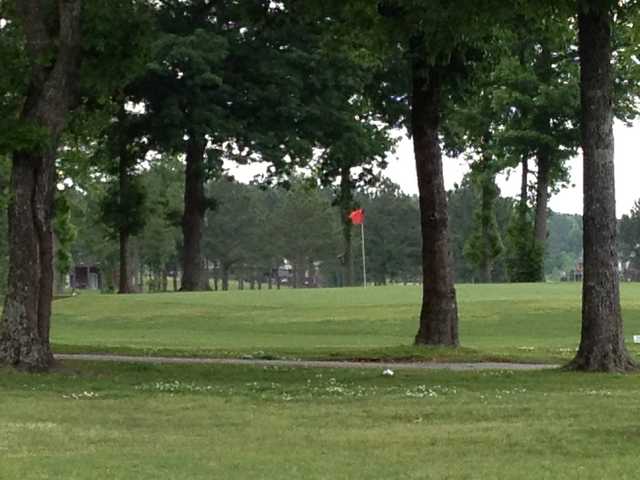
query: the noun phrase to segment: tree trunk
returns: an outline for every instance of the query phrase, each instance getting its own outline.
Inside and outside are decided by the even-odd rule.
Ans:
[[[534,235],[534,239],[544,253],[548,229],[547,225],[548,221],[548,206],[550,182],[550,158],[546,152],[539,152],[537,161],[538,167],[537,177],[536,200]],[[544,281],[544,254],[542,254],[540,260],[538,281]]]
[[[120,227],[119,232],[119,268],[120,270],[118,294],[128,294],[132,292],[131,288],[129,274],[129,254],[128,250],[129,240],[129,230],[125,227]],[[120,199],[119,204],[123,206],[126,202],[125,198],[129,195],[130,188],[129,175],[129,164],[130,156],[127,150],[127,142],[123,142],[120,149],[120,153],[118,163],[118,171],[119,191]]]
[[[304,259],[298,258],[294,261],[293,268],[293,288],[297,289],[304,287],[305,274],[306,272],[304,267],[305,263]]]
[[[0,328],[0,362],[29,369],[40,370],[48,368],[53,360],[49,342],[50,316],[53,284],[52,251],[52,238],[46,238],[51,235],[52,203],[47,200],[53,195],[53,186],[50,180],[53,170],[53,154],[46,157],[30,156],[21,152],[14,154],[11,178],[11,198],[8,211],[9,227],[9,269],[7,291]]]
[[[119,287],[118,294],[127,294],[131,293],[128,263],[128,251],[129,235],[127,229],[120,229],[119,234]]]
[[[482,283],[491,283],[495,258],[499,255],[502,250],[502,245],[496,219],[496,200],[499,196],[499,192],[495,182],[495,177],[490,168],[491,158],[485,157],[481,166],[480,180],[481,198],[481,209],[480,213],[482,242],[482,261],[480,267],[480,279]]]
[[[162,280],[161,284],[162,286],[162,291],[166,293],[168,290],[168,272],[167,267],[168,266],[164,265],[161,270]]]
[[[184,244],[183,259],[183,271],[181,291],[197,291],[203,289],[202,272],[201,242],[204,224],[204,216],[206,212],[206,199],[204,191],[205,176],[204,163],[204,155],[206,147],[206,140],[192,131],[187,146],[184,203],[184,210],[182,222],[182,227]]]
[[[419,190],[422,234],[423,296],[419,330],[415,338],[415,344],[454,346],[458,346],[458,319],[456,295],[449,258],[447,201],[443,177],[441,150],[439,140],[441,88],[437,70],[428,66],[426,62],[423,48],[413,46],[412,78],[413,82],[411,124],[414,146]],[[423,38],[413,40],[422,44]]]
[[[527,207],[528,199],[528,179],[529,173],[528,162],[528,158],[523,155],[521,164],[522,168],[521,179],[521,184],[520,199],[519,206],[522,211],[526,211]]]
[[[610,372],[631,370],[636,366],[625,348],[619,293],[618,261],[616,247],[616,227],[613,120],[613,75],[611,63],[612,40],[611,35],[612,13],[607,1],[602,3],[581,1],[579,5],[579,43],[581,68],[582,140],[584,167],[584,273],[582,301],[582,321],[581,340],[578,352],[570,366],[577,370]]]
[[[65,274],[60,271],[58,267],[57,257],[60,246],[57,238],[54,231],[53,248],[54,246],[53,255],[53,269],[54,273],[53,284],[53,289],[54,295],[59,296],[63,296],[65,292]],[[1,184],[0,189],[1,191]]]
[[[55,162],[57,146],[69,112],[75,102],[80,59],[81,29],[81,0],[71,0],[60,2],[49,11],[42,8],[41,2],[34,0],[22,0],[16,4],[16,10],[22,21],[25,35],[25,50],[30,61],[31,69],[27,96],[18,120],[38,127],[48,135],[44,141],[14,152],[12,157],[11,192],[8,212],[9,226],[9,271],[7,289],[0,325],[0,363],[30,370],[45,370],[53,363],[49,341],[53,278],[53,256],[54,248],[52,223],[55,185]],[[57,37],[53,38],[49,26],[58,24]]]
[[[343,286],[349,287],[353,285],[354,269],[352,250],[352,223],[349,215],[353,207],[353,195],[350,169],[344,166],[341,170],[341,177],[339,199],[340,210],[344,249],[343,260]]]
[[[224,291],[228,291],[229,289],[229,268],[226,264],[222,264],[222,290]]]

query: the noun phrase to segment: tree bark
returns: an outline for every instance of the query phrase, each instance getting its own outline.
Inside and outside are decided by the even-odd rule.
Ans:
[[[613,117],[613,75],[611,63],[612,49],[611,27],[612,21],[611,5],[606,2],[594,2],[580,1],[578,14],[580,62],[581,66],[582,140],[584,168],[584,272],[582,299],[582,321],[581,340],[578,352],[570,366],[577,370],[610,372],[631,370],[636,366],[625,347],[619,293],[619,280],[616,244],[616,228]]]
[[[549,155],[545,152],[539,152],[537,160],[538,166],[537,178],[535,218],[534,229],[534,239],[544,253],[548,233],[548,208],[550,181],[550,169],[551,167]],[[538,267],[538,281],[544,281],[544,254],[540,256],[540,264]]]
[[[521,210],[526,211],[528,200],[528,177],[529,175],[528,158],[523,155],[521,163],[522,168],[521,179],[520,206]]]
[[[343,259],[343,286],[349,287],[353,285],[354,269],[352,250],[352,223],[349,216],[353,207],[353,195],[350,168],[346,167],[341,168],[340,196],[339,200],[344,250]]]
[[[119,230],[119,285],[118,294],[127,294],[131,293],[130,278],[128,266],[128,251],[129,235],[126,227]]]
[[[538,158],[537,187],[536,194],[535,231],[535,239],[539,244],[544,245],[546,241],[547,237],[548,204],[549,196],[549,161],[546,155],[541,154]]]
[[[423,295],[419,329],[415,339],[415,344],[453,346],[459,346],[457,302],[449,256],[447,199],[444,186],[441,149],[438,135],[440,124],[441,85],[436,68],[430,67],[425,60],[426,55],[421,46],[423,39],[413,39],[412,90],[411,126],[413,138],[418,181],[421,218],[422,240]],[[421,44],[416,49],[415,43]]]
[[[222,290],[224,291],[228,291],[229,289],[229,266],[222,264]]]
[[[205,178],[204,161],[204,155],[206,147],[206,140],[192,131],[187,145],[184,202],[184,210],[182,222],[182,227],[184,243],[183,260],[183,271],[181,291],[197,291],[203,289],[201,243],[204,225],[204,218],[206,211],[206,199],[204,189]]]
[[[52,224],[55,186],[55,158],[60,135],[65,125],[67,115],[75,103],[80,63],[81,23],[81,0],[60,1],[51,12],[45,10],[38,0],[21,0],[17,5],[17,12],[22,21],[26,39],[25,46],[31,69],[27,95],[19,120],[39,127],[46,138],[30,147],[12,153],[11,196],[8,212],[9,226],[9,270],[7,290],[0,325],[0,363],[30,370],[45,370],[54,362],[49,341],[52,294],[54,277],[53,264],[54,245]]]

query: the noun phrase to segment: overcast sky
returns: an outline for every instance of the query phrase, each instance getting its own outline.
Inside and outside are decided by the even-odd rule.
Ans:
[[[629,212],[636,200],[640,198],[640,187],[637,183],[640,179],[640,121],[631,128],[619,123],[615,125],[616,153],[615,157],[617,210],[618,217]],[[407,193],[414,194],[418,192],[412,142],[405,137],[401,142],[395,154],[389,157],[389,165],[384,174],[398,184]],[[551,198],[550,208],[557,212],[566,213],[582,214],[582,157],[575,157],[569,163],[571,182],[575,187],[565,189]],[[460,160],[444,158],[445,185],[447,189],[452,189],[455,183],[459,183],[468,169],[466,162]],[[520,173],[517,169],[498,177],[498,183],[502,195],[515,197],[519,196],[520,182]],[[230,171],[241,181],[250,181],[256,174],[264,171],[264,167],[255,164],[243,167],[231,167]]]
[[[636,122],[634,126],[630,128],[620,123],[615,125],[616,154],[615,156],[617,211],[618,216],[629,212],[636,200],[640,198],[640,122]],[[400,145],[395,155],[389,157],[389,166],[386,171],[386,175],[401,186],[403,190],[409,193],[417,193],[417,184],[412,143],[405,138]],[[580,156],[570,161],[571,182],[576,187],[564,189],[550,200],[550,208],[557,212],[582,214],[582,160]],[[453,159],[444,159],[445,184],[447,189],[453,188],[454,183],[460,182],[463,176],[468,170],[466,162]],[[509,175],[503,174],[497,180],[503,196],[518,197],[520,188],[520,169],[512,171]]]

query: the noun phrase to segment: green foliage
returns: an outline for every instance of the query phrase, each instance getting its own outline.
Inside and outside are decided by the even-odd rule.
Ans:
[[[464,245],[464,256],[479,272],[479,278],[485,282],[491,282],[495,260],[502,254],[504,249],[496,217],[496,203],[499,196],[499,190],[495,182],[495,174],[488,168],[483,169],[479,165],[471,175],[475,193],[474,228]]]
[[[71,206],[66,194],[64,191],[58,191],[55,200],[55,214],[53,226],[56,242],[56,250],[55,267],[58,273],[62,275],[66,275],[70,272],[73,262],[71,247],[77,236],[77,231],[72,222]]]
[[[184,168],[181,162],[174,157],[164,156],[156,159],[151,163],[149,170],[141,175],[140,180],[144,187],[147,199],[145,211],[144,229],[138,235],[136,241],[143,264],[159,277],[165,276],[170,269],[173,273],[177,270],[178,258],[177,247],[181,238],[181,233],[178,219],[183,207],[183,184]]]
[[[620,259],[623,263],[625,278],[636,281],[640,280],[640,200],[637,200],[629,215],[623,215],[619,223],[619,232],[618,239]]]
[[[268,233],[269,226],[267,222],[265,204],[267,193],[254,187],[236,183],[229,179],[222,179],[210,185],[209,193],[216,203],[216,208],[208,212],[203,244],[205,256],[220,263],[221,267],[227,270],[236,267],[241,274],[243,267],[253,267],[255,263],[268,263],[270,258],[273,254],[274,240]],[[267,271],[272,269],[268,266]]]
[[[274,214],[274,219],[278,234],[278,248],[284,258],[290,261],[301,281],[305,270],[312,271],[314,262],[326,259],[334,260],[339,250],[339,228],[338,219],[331,206],[331,201],[328,195],[308,183],[298,179],[294,182],[289,190],[284,192]]]
[[[14,21],[10,21],[0,28],[0,62],[2,69],[0,76],[0,130],[0,155],[9,153],[18,149],[32,148],[35,144],[37,149],[44,149],[49,141],[46,133],[35,125],[19,120],[19,113],[22,108],[23,100],[26,93],[29,74],[29,62],[23,44],[22,32],[18,23]]]
[[[112,236],[116,237],[121,230],[126,232],[130,235],[135,235],[139,233],[143,230],[148,215],[146,202],[147,196],[142,182],[138,176],[127,179],[126,189],[121,189],[119,182],[111,182],[105,191],[105,194],[100,203],[101,213],[100,218],[110,230]]]
[[[582,248],[583,236],[582,231],[583,227],[582,222],[582,217],[578,215],[570,215],[554,213],[552,212],[549,219],[549,235],[546,243],[545,256],[545,274],[549,277],[555,279],[560,279],[571,271],[576,270],[578,263],[582,263]]]
[[[478,225],[478,216],[481,210],[478,204],[477,193],[470,176],[466,176],[461,183],[448,193],[449,226],[450,236],[450,250],[452,254],[457,283],[477,282],[480,278],[478,270],[467,258],[465,254],[465,247]],[[497,235],[499,239],[506,239],[508,227],[511,223],[514,212],[514,203],[512,199],[498,196],[495,200],[493,214],[488,216],[488,218],[494,217],[498,228]],[[498,282],[508,281],[505,262],[506,255],[502,254],[496,257],[493,264],[493,271],[492,280]]]
[[[528,210],[519,204],[508,229],[506,241],[507,246],[506,255],[506,263],[509,280],[512,282],[538,282],[544,279],[544,246],[539,244],[534,237],[534,225]]]
[[[421,244],[419,208],[417,198],[403,194],[398,186],[384,179],[380,185],[369,195],[360,197],[359,200],[366,212],[365,229],[365,237],[367,257],[367,267],[369,279],[375,283],[382,285],[388,282],[413,282],[419,280],[421,269]],[[359,244],[356,249],[357,255],[356,266],[362,265]]]
[[[141,75],[150,56],[150,44],[156,33],[153,23],[154,8],[150,2],[135,0],[115,0],[107,2],[95,1],[83,2],[83,45],[83,57],[80,77],[82,94],[85,100],[84,107],[90,110],[108,107],[112,98],[123,92],[130,83]]]
[[[105,186],[102,182],[95,180],[83,183],[81,189],[77,188],[68,189],[66,193],[71,212],[71,222],[77,230],[76,240],[72,243],[71,254],[75,265],[94,265],[100,268],[106,282],[105,289],[110,291],[113,287],[112,282],[114,272],[118,264],[118,243],[114,241],[112,233],[103,222],[97,221],[102,213],[101,200],[105,195]]]

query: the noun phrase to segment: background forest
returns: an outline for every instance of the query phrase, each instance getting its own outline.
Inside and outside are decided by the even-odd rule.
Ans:
[[[344,245],[341,238],[340,209],[336,206],[334,189],[318,187],[312,179],[299,177],[287,188],[266,189],[236,182],[230,176],[207,184],[207,195],[213,199],[213,207],[207,214],[203,238],[203,253],[207,260],[210,289],[247,288],[277,287],[277,283],[291,287],[316,286],[335,287],[345,285],[345,270],[353,268],[353,282],[362,283],[360,234],[353,225],[352,266],[345,265]],[[139,220],[128,254],[134,291],[164,291],[179,288],[182,243],[179,221],[183,205],[183,162],[170,158],[152,164],[135,175],[145,196],[139,209],[145,213]],[[419,282],[421,246],[418,199],[402,192],[399,187],[383,178],[376,187],[357,192],[354,201],[366,211],[365,241],[369,279],[376,284]],[[97,177],[80,185],[66,187],[61,183],[59,194],[66,206],[64,222],[57,222],[60,237],[66,237],[65,243],[58,242],[57,269],[61,277],[68,274],[73,264],[98,266],[103,276],[102,291],[116,291],[119,263],[119,242],[107,215],[108,183]],[[483,281],[481,267],[475,261],[472,238],[477,225],[478,193],[469,176],[448,193],[451,234],[450,241],[457,282],[472,283]],[[582,250],[582,216],[551,212],[544,259],[545,279],[562,281],[580,266]],[[513,282],[509,267],[515,247],[513,226],[517,205],[514,199],[498,196],[495,207],[497,231],[502,248],[493,265],[492,282]],[[640,211],[636,209],[620,221],[620,255],[629,268],[629,279],[637,279],[631,272],[635,265],[638,233],[640,229]],[[6,236],[6,215],[0,213],[0,271],[4,280],[7,259]],[[278,278],[278,267],[286,267],[279,272],[292,278]],[[60,278],[59,289],[63,288],[69,280]]]

